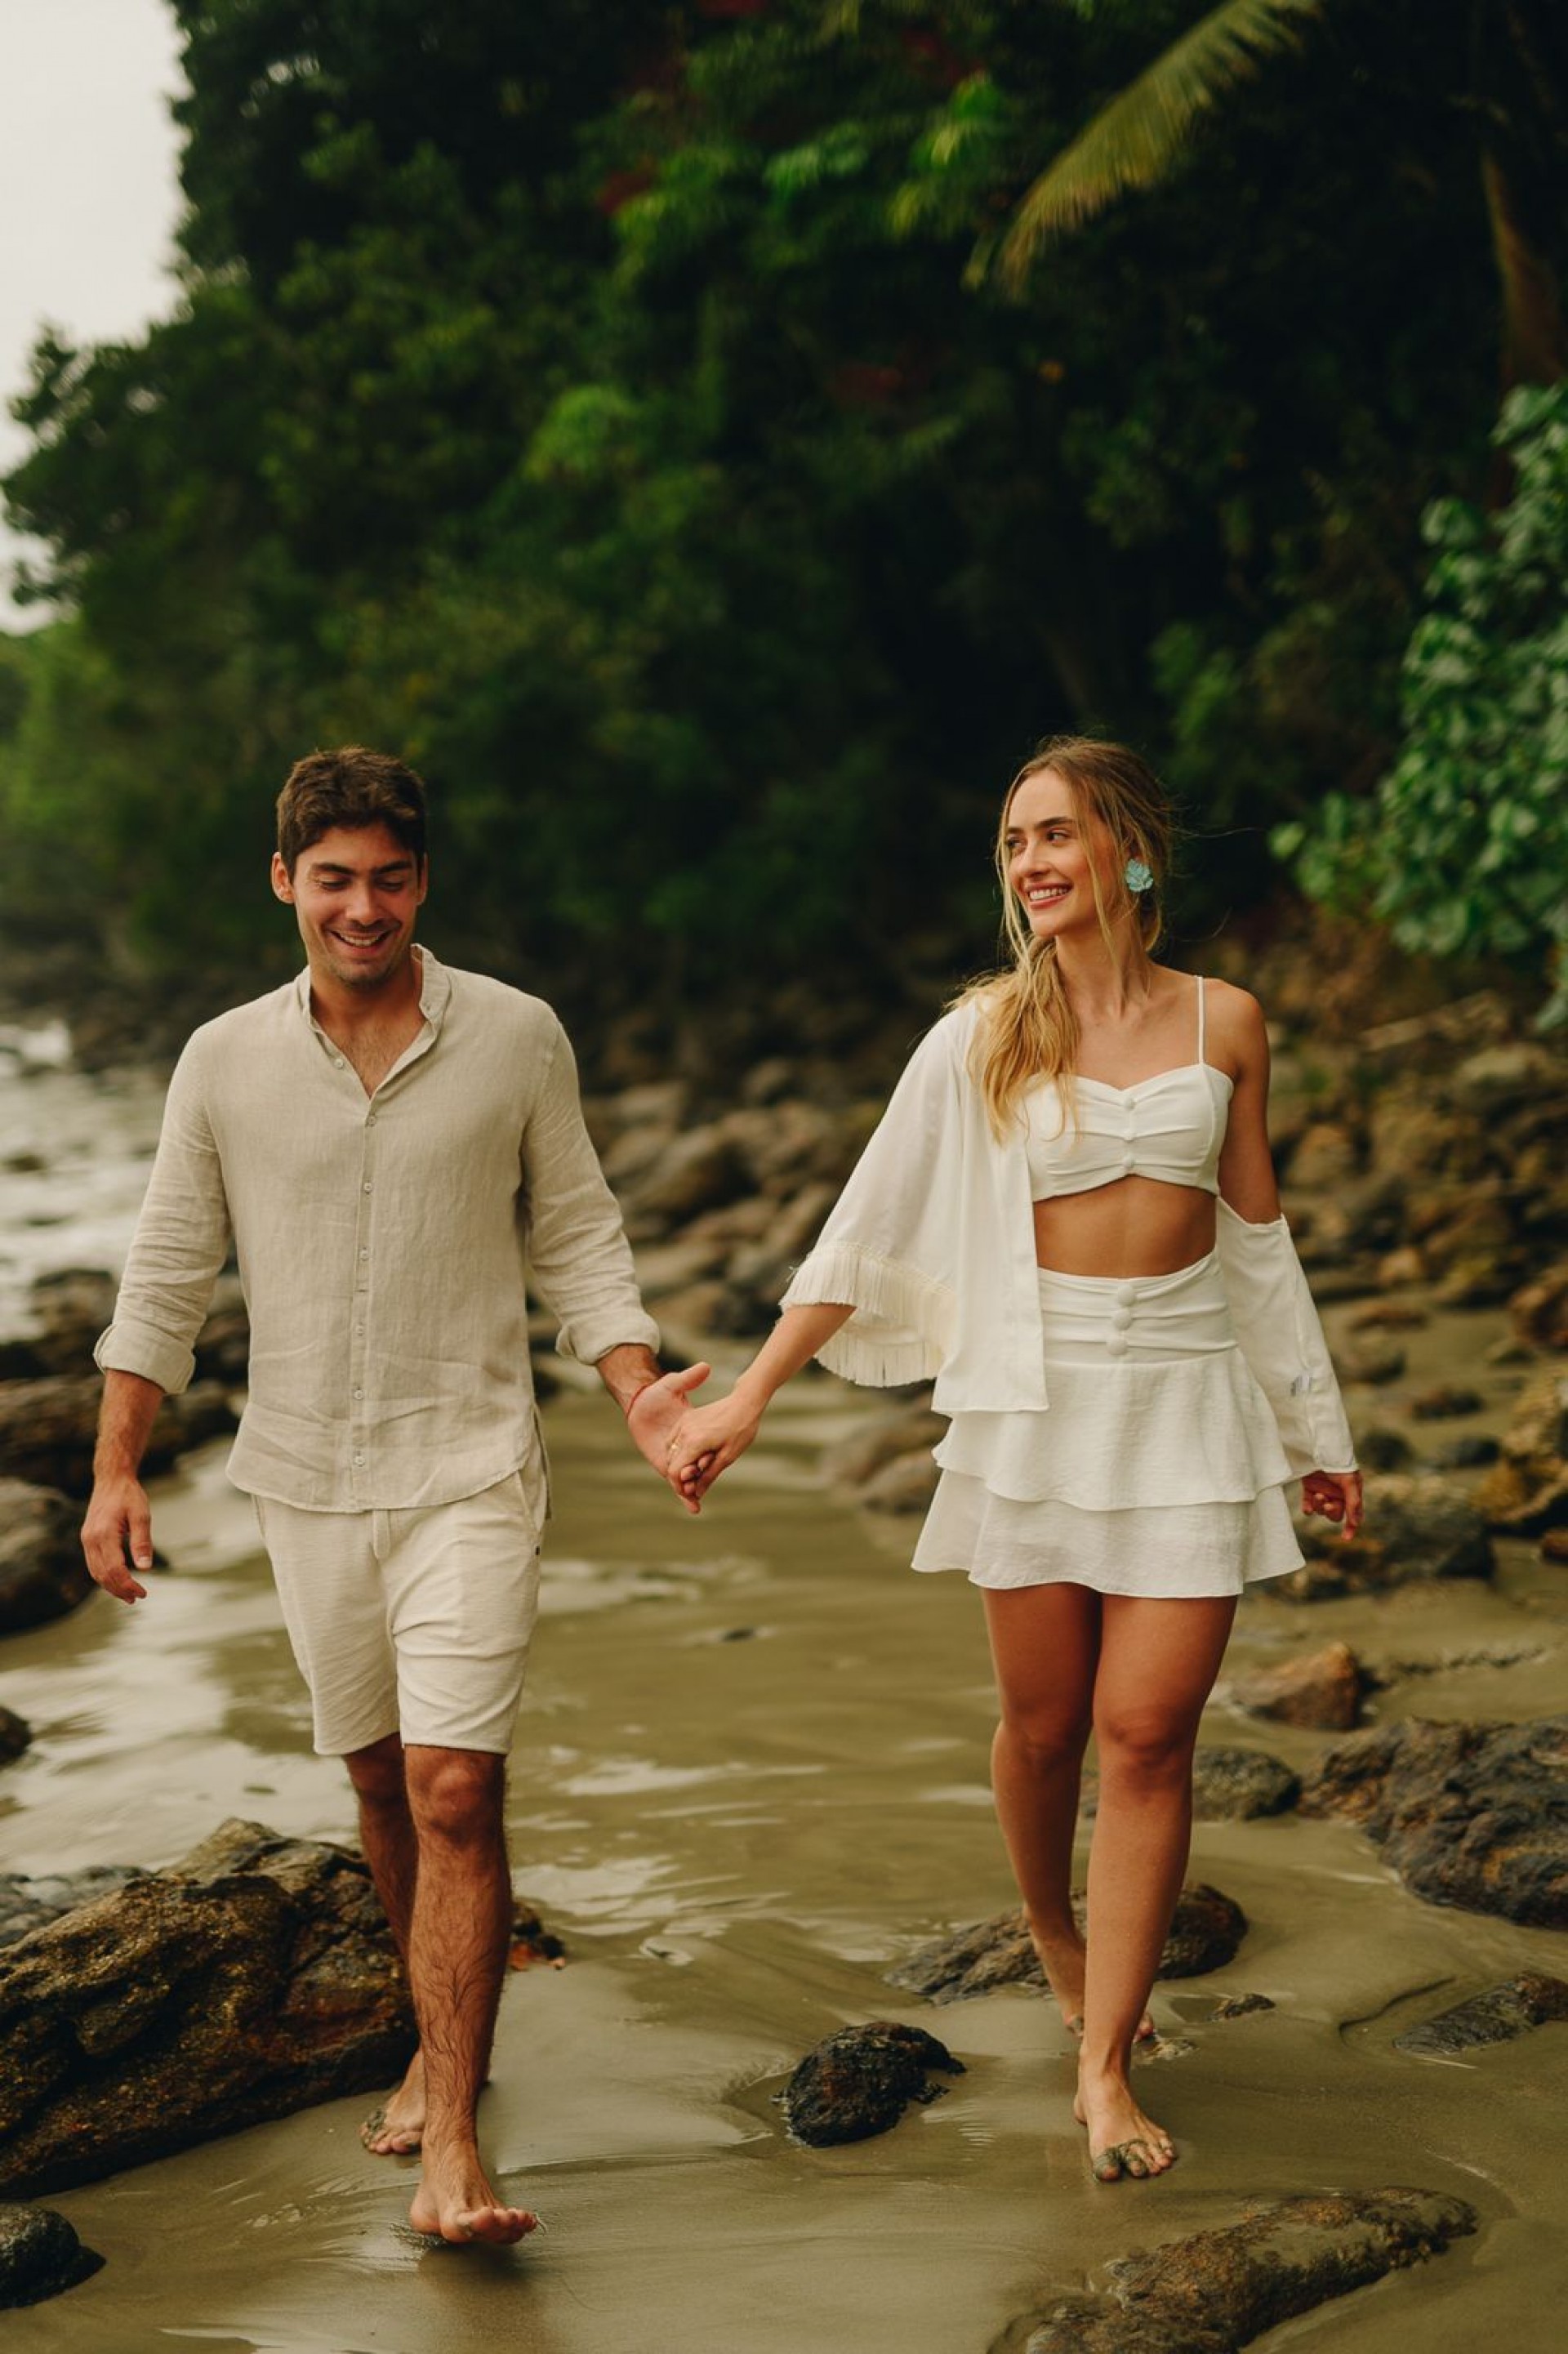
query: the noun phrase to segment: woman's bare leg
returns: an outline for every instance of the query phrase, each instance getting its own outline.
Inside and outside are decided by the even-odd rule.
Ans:
[[[1100,1596],[1081,1585],[1053,1584],[1012,1589],[985,1589],[983,1599],[1001,1711],[992,1749],[992,1787],[998,1816],[1037,1954],[1065,2022],[1081,2026],[1085,1999],[1085,1946],[1068,1900],[1083,1755],[1088,1736],[1100,1640]]]
[[[1234,1597],[1168,1598],[1103,1596],[1101,1639],[1093,1708],[1101,1787],[1088,1872],[1087,1974],[1076,2115],[1086,2126],[1096,2175],[1102,2179],[1162,2172],[1174,2159],[1170,2138],[1133,2099],[1128,2075],[1129,2044],[1152,1984],[1186,1867],[1192,1823],[1192,1758],[1201,1714],[1220,1665],[1235,1609]]]

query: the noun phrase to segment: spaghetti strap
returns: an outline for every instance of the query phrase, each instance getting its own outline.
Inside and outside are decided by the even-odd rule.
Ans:
[[[1204,981],[1202,976],[1196,976],[1198,1008],[1198,1031],[1197,1061],[1202,1066],[1205,1061],[1205,998]]]

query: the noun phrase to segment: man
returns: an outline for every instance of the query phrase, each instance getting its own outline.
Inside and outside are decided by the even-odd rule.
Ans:
[[[663,1476],[683,1401],[707,1366],[661,1376],[620,1220],[583,1126],[571,1048],[547,1005],[487,978],[441,968],[412,938],[428,884],[424,788],[400,761],[353,747],[299,761],[281,794],[271,888],[295,913],[308,961],[298,980],[196,1030],[172,1079],[159,1149],[111,1324],[97,1346],[106,1384],[83,1551],[96,1582],[128,1604],[143,1598],[153,1539],[138,1469],[161,1397],[189,1382],[193,1344],[232,1239],[251,1321],[249,1393],[228,1470],[252,1496],[296,1657],[312,1691],[316,1751],[344,1757],[357,1796],[365,1851],[408,1968],[421,2042],[407,2078],[363,2137],[376,2155],[423,2150],[412,2225],[448,2241],[515,2242],[536,2219],[498,2199],[479,2159],[474,2113],[492,2041],[512,1912],[503,1828],[503,1776],[533,1624],[547,1485],[530,1378],[523,1260],[561,1322],[561,1352],[596,1366],[640,1449]]]

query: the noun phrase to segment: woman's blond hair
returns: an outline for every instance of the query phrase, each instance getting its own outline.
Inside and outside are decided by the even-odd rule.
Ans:
[[[971,1052],[970,1073],[980,1090],[991,1128],[1004,1139],[1025,1091],[1042,1078],[1057,1078],[1075,1068],[1079,1031],[1058,970],[1054,941],[1036,938],[1009,879],[1007,841],[1012,801],[1025,780],[1053,769],[1068,784],[1080,821],[1098,820],[1117,847],[1119,862],[1137,858],[1153,875],[1152,887],[1136,895],[1124,881],[1119,863],[1108,901],[1097,864],[1090,859],[1091,882],[1102,933],[1110,944],[1115,922],[1131,917],[1145,953],[1152,952],[1162,928],[1158,896],[1170,874],[1172,826],[1167,797],[1150,766],[1135,752],[1111,741],[1065,735],[1044,741],[1010,783],[999,822],[995,855],[1002,893],[1004,938],[1013,959],[1010,965],[969,985],[956,1002],[978,1002],[982,1012]]]

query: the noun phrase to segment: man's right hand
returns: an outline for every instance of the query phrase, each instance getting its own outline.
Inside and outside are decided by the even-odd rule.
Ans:
[[[129,1605],[145,1596],[147,1589],[133,1576],[132,1567],[147,1572],[153,1565],[151,1513],[146,1493],[133,1475],[99,1476],[94,1486],[80,1536],[89,1574],[101,1587]]]

